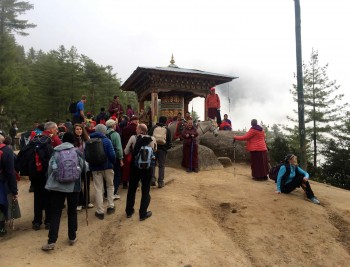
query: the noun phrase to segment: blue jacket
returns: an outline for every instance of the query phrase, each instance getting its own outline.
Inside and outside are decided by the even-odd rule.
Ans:
[[[90,171],[98,171],[110,169],[113,169],[113,163],[115,162],[116,156],[111,140],[108,139],[104,134],[97,132],[90,134],[90,138],[101,138],[103,143],[105,154],[106,152],[107,157],[107,161],[102,165],[97,166],[95,165],[90,164],[89,167],[90,167]]]
[[[298,173],[302,174],[304,177],[309,178],[309,174],[300,168],[301,167],[295,166],[290,164],[290,172],[289,177],[285,180],[285,184],[287,184],[291,182],[296,176],[296,168],[298,169]],[[277,191],[281,192],[281,184],[282,178],[286,172],[287,170],[288,169],[284,166],[286,165],[282,165],[279,170],[277,178]]]

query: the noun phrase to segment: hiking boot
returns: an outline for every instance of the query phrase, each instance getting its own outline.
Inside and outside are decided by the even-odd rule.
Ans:
[[[198,171],[198,168],[194,168],[194,172],[197,173],[198,173],[199,169]]]
[[[77,237],[73,240],[69,240],[69,245],[73,246],[77,241],[78,240]]]
[[[156,186],[156,181],[151,180],[153,181],[151,181],[151,186]]]
[[[107,210],[107,214],[111,215],[111,214],[115,213],[115,208],[113,207],[108,207]]]
[[[42,250],[45,251],[47,251],[54,250],[55,246],[55,243],[49,243],[51,244],[46,244],[42,246]]]
[[[113,200],[119,200],[120,199],[120,195],[116,194],[113,195]]]
[[[147,211],[147,213],[145,215],[141,216],[140,217],[140,221],[143,221],[147,219],[152,216],[152,212],[151,211]]]
[[[163,188],[165,186],[164,181],[160,181],[159,183],[158,181],[158,188]]]
[[[32,229],[36,231],[40,230],[41,225],[38,223],[33,223],[32,228]]]
[[[320,202],[315,196],[308,199],[310,200],[310,201],[315,204],[319,205],[320,203]]]
[[[98,214],[100,213],[95,212],[95,215],[98,219],[103,220],[104,218],[104,213]]]
[[[45,223],[45,230],[49,230],[50,228],[50,223]]]
[[[90,203],[88,204],[88,208],[93,208],[94,206],[94,204]]]
[[[132,213],[127,213],[127,218],[131,218],[134,213],[134,211],[130,212]]]
[[[82,210],[82,206],[77,206],[77,211],[81,211]]]
[[[193,171],[190,169],[185,170],[189,173]]]

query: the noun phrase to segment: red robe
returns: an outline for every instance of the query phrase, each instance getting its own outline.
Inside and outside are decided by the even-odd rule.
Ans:
[[[196,128],[192,127],[191,128],[187,127],[183,130],[182,134],[183,142],[183,153],[182,166],[190,170],[198,169],[198,146],[196,137],[198,136],[198,132],[197,132]]]

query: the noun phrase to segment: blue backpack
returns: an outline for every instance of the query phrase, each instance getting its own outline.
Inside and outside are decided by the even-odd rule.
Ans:
[[[138,169],[142,169],[143,170],[148,169],[151,167],[155,160],[155,156],[151,147],[147,146],[142,146],[137,154],[135,158],[135,165]]]
[[[73,148],[67,149],[59,151],[57,159],[58,171],[57,173],[56,180],[61,183],[70,183],[74,182],[80,178],[81,173],[81,169],[79,163],[79,158],[77,152],[74,147]]]

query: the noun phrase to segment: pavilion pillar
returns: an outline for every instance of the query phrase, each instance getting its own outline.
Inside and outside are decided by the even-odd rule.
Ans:
[[[144,111],[144,101],[139,101],[138,106],[138,112],[139,114],[142,108]]]
[[[151,95],[151,107],[152,121],[153,125],[158,122],[158,93],[156,92],[152,92]]]

